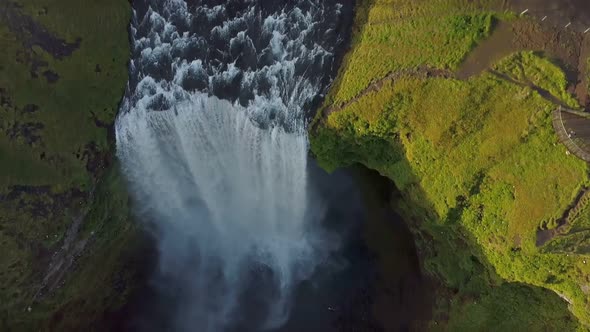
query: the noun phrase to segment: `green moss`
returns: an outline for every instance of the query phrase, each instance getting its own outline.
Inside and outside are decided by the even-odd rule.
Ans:
[[[82,154],[88,142],[93,142],[101,150],[108,150],[106,129],[96,126],[94,118],[109,123],[113,120],[124,89],[127,75],[126,66],[129,53],[127,30],[130,10],[127,2],[114,0],[104,3],[89,4],[73,1],[46,1],[24,2],[23,16],[30,13],[32,19],[57,37],[71,43],[80,38],[80,47],[61,59],[52,56],[38,46],[28,47],[26,37],[12,32],[6,25],[0,25],[0,47],[3,51],[0,55],[0,86],[12,104],[0,106],[0,112],[9,116],[3,116],[2,126],[5,130],[19,123],[39,123],[43,126],[39,133],[40,139],[33,144],[26,144],[23,138],[11,139],[5,135],[0,135],[0,150],[7,156],[1,166],[0,185],[24,184],[35,185],[43,184],[88,185],[90,181],[86,168],[86,161],[76,154]],[[51,70],[60,76],[55,83],[49,83],[42,74],[45,70]],[[28,104],[39,105],[39,110],[33,113],[19,112]],[[48,64],[37,69],[37,78],[32,77],[35,62]],[[47,14],[38,14],[43,8],[48,8]],[[45,161],[40,160],[43,152]],[[53,163],[46,161],[53,158]]]
[[[108,167],[112,167],[113,152],[107,129],[113,123],[126,82],[129,47],[127,32],[131,11],[128,2],[116,0],[96,2],[42,0],[38,1],[20,1],[18,8],[10,3],[0,3],[0,12],[9,14],[0,16],[0,153],[0,249],[3,253],[0,264],[0,328],[46,329],[50,317],[60,311],[69,300],[79,299],[77,320],[91,319],[108,303],[101,301],[92,303],[81,300],[91,295],[112,296],[113,287],[106,282],[108,275],[115,272],[117,259],[123,259],[121,243],[109,242],[132,237],[126,209],[127,197],[117,183],[122,181],[117,174],[104,179]],[[82,256],[72,268],[76,277],[66,277],[58,293],[45,294],[40,302],[34,300],[49,266],[53,253],[60,249],[68,229],[79,216],[85,216],[77,242],[91,237]],[[51,40],[56,49],[72,44],[71,49],[56,53],[49,47],[43,48],[39,41]],[[31,27],[48,34],[39,38]],[[94,271],[88,264],[87,257],[94,260]],[[30,313],[25,310],[30,306],[35,309]]]

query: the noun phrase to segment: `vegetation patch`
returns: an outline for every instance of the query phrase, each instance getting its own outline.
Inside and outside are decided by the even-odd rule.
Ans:
[[[559,65],[540,53],[526,52],[516,53],[493,64],[491,70],[464,81],[450,78],[401,75],[366,93],[358,94],[371,80],[378,79],[390,70],[399,71],[418,55],[403,47],[403,43],[420,43],[414,49],[439,44],[439,34],[422,34],[423,24],[403,25],[436,12],[434,5],[444,6],[453,18],[464,8],[461,1],[414,2],[410,5],[403,1],[374,1],[356,21],[367,20],[363,28],[359,28],[344,67],[326,102],[325,109],[346,100],[353,100],[329,115],[312,131],[310,139],[312,150],[323,167],[330,170],[346,165],[361,163],[392,179],[403,196],[392,204],[409,222],[416,238],[424,269],[443,283],[448,291],[439,290],[432,328],[460,329],[462,322],[470,322],[474,326],[499,326],[511,330],[533,330],[537,327],[572,330],[578,325],[566,310],[565,298],[572,313],[586,326],[590,325],[590,297],[588,293],[590,266],[579,250],[574,254],[536,247],[537,230],[554,228],[581,190],[589,185],[588,165],[566,152],[551,128],[551,112],[561,103],[574,107],[578,102],[567,92],[568,78]],[[455,68],[464,56],[450,56],[445,48],[436,47],[430,56],[426,50],[419,61],[435,67]],[[380,45],[371,33],[383,25],[393,34],[383,45],[397,45],[373,54],[384,59],[367,59],[370,50]],[[486,37],[487,32],[477,24],[465,26],[464,36]],[[544,312],[552,311],[553,323],[534,318],[534,311]],[[469,40],[450,36],[467,53],[473,45]],[[490,15],[484,7],[471,13],[472,17]],[[381,72],[371,69],[373,65],[385,69]],[[474,18],[471,22],[486,22]]]
[[[425,258],[424,267],[453,287],[477,293],[497,282],[493,274],[498,274],[502,279],[546,287],[567,295],[583,313],[587,310],[587,297],[579,291],[588,271],[580,259],[571,256],[542,254],[535,245],[536,229],[560,217],[582,186],[588,184],[586,163],[567,155],[552,131],[550,115],[554,106],[530,89],[503,81],[490,74],[466,82],[446,79],[416,79],[408,77],[363,98],[346,109],[331,114],[326,124],[311,139],[312,148],[322,165],[330,170],[339,165],[360,162],[390,178],[403,193],[408,217],[418,221],[416,227],[440,239],[434,256]],[[485,270],[490,270],[493,276],[487,276]],[[584,313],[581,319],[589,319]]]
[[[546,91],[569,107],[574,108],[579,108],[579,104],[575,99],[567,90],[569,84],[565,74],[560,68],[549,60],[531,51],[515,53],[494,66],[494,70],[503,74],[516,81],[537,87]]]
[[[124,263],[126,258],[121,242],[134,237],[127,210],[127,197],[113,161],[112,126],[126,84],[129,47],[127,31],[131,10],[127,2],[113,0],[94,2],[40,0],[36,1],[0,2],[0,128],[0,252],[0,330],[84,329],[77,322],[92,323],[114,299],[113,275]],[[54,326],[48,326],[52,317],[58,317]]]
[[[576,331],[578,324],[567,314],[567,306],[564,302],[549,291],[538,288],[533,288],[517,284],[505,284],[498,287],[478,300],[467,303],[463,306],[452,308],[457,311],[451,313],[451,320],[446,328],[451,331]]]
[[[481,11],[473,1],[455,0],[416,1],[408,0],[366,0],[357,5],[358,16],[366,16],[367,23],[360,27],[353,40],[353,49],[345,59],[347,70],[343,72],[337,84],[339,88],[333,91],[327,98],[336,104],[348,101],[369,85],[371,81],[385,76],[389,72],[421,66],[442,69],[456,69],[468,53],[478,42],[489,34],[494,17],[491,13]]]
[[[542,248],[544,251],[549,253],[576,254],[590,255],[590,192],[587,188],[575,203],[560,222],[560,226],[555,229],[551,234],[555,238]]]

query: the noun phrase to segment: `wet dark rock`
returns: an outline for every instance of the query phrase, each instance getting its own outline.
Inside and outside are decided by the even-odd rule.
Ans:
[[[22,113],[34,113],[38,111],[39,110],[39,106],[34,104],[26,104],[22,109]]]
[[[21,123],[17,121],[10,127],[9,127],[6,133],[9,139],[14,140],[21,138],[30,146],[35,144],[41,142],[41,135],[39,132],[44,128],[44,124],[39,122],[31,122]]]
[[[92,118],[94,122],[95,125],[100,128],[107,128],[107,129],[112,126],[112,123],[108,123],[101,120],[98,117],[94,111],[91,111]],[[105,113],[107,110],[108,109],[104,109]]]
[[[195,69],[191,67],[188,70],[182,81],[182,88],[188,91],[206,90],[209,84],[208,80],[208,76],[204,69]]]
[[[249,37],[243,34],[239,34],[236,38],[231,41],[229,50],[232,58],[236,61],[236,66],[242,70],[251,70],[256,69],[257,65],[257,59],[256,50],[252,41]]]
[[[84,150],[82,154],[82,159],[86,161],[86,167],[87,171],[94,175],[95,178],[98,178],[112,163],[112,154],[108,151],[104,151],[100,150],[96,143],[92,142],[85,146]]]
[[[212,93],[216,96],[221,99],[226,99],[232,101],[236,101],[236,95],[240,90],[241,85],[243,77],[243,73],[239,71],[230,81],[225,78],[217,78],[217,77],[212,80]]]
[[[7,108],[11,108],[12,106],[12,102],[10,96],[8,95],[6,90],[2,88],[0,88],[0,107]]]
[[[31,65],[31,69],[30,73],[32,78],[37,78],[39,77],[38,70],[41,68],[47,68],[48,66],[48,62],[39,59],[35,57],[28,57],[27,59],[26,55],[22,63],[30,63]]]
[[[156,111],[162,111],[170,109],[172,105],[168,99],[161,93],[159,93],[153,97],[149,102],[148,105],[148,109]]]
[[[46,219],[58,214],[71,204],[72,201],[81,200],[85,200],[86,194],[77,188],[73,188],[68,191],[59,193],[53,193],[50,186],[46,185],[42,186],[17,185],[8,187],[8,192],[0,196],[0,202],[4,201],[16,203],[17,211],[28,214],[34,218]]]
[[[43,76],[46,78],[47,82],[52,84],[53,83],[57,82],[59,79],[59,75],[56,73],[50,70],[47,70],[43,72]]]

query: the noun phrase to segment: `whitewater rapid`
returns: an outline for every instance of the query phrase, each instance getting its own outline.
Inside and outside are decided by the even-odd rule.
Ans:
[[[321,203],[308,186],[306,119],[314,105],[326,91],[335,61],[334,50],[342,41],[342,31],[338,29],[342,6],[334,1],[189,1],[169,0],[136,4],[131,29],[133,55],[130,65],[130,81],[116,124],[117,152],[137,206],[137,214],[151,226],[158,241],[159,265],[155,282],[181,296],[175,311],[174,329],[181,331],[221,331],[238,326],[247,305],[257,304],[264,318],[260,329],[278,327],[288,318],[290,299],[294,286],[306,278],[336,245],[318,225],[322,212]],[[264,290],[254,293],[250,290],[252,283],[258,283]]]

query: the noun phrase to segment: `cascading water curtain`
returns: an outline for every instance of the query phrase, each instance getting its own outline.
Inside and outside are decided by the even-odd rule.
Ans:
[[[322,206],[310,195],[307,183],[307,155],[306,116],[325,92],[333,74],[335,48],[343,41],[340,20],[343,6],[333,1],[189,1],[169,0],[135,4],[132,26],[133,57],[130,66],[130,82],[116,124],[117,151],[139,209],[138,214],[153,226],[160,253],[157,280],[172,293],[181,294],[175,309],[174,329],[190,331],[219,331],[238,326],[244,307],[255,305],[261,317],[261,328],[277,327],[288,317],[290,297],[294,285],[309,276],[329,247],[317,225]],[[251,286],[257,283],[260,290],[252,294]]]

